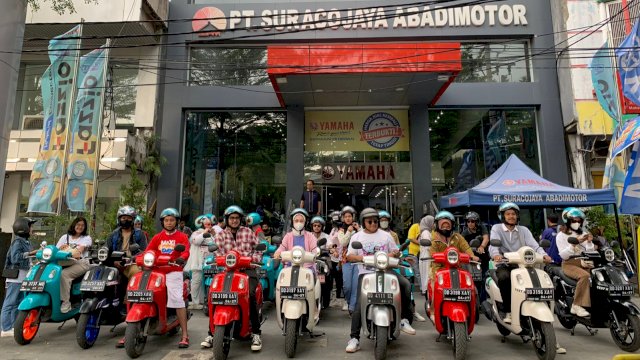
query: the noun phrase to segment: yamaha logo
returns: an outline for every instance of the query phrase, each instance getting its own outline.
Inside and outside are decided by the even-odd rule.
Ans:
[[[507,179],[503,181],[502,184],[506,186],[511,186],[515,185],[515,181],[510,179]]]
[[[361,137],[360,141],[366,141],[368,144],[377,149],[382,150],[390,148],[398,142],[400,138],[404,136],[402,129],[398,120],[391,114],[384,112],[378,112],[369,116],[364,123],[362,132],[360,133]]]
[[[227,30],[227,19],[225,13],[217,7],[205,7],[200,9],[194,14],[192,22],[192,28],[194,32],[197,32],[199,37],[217,37],[221,35],[221,31]],[[214,30],[212,31],[206,31],[208,30]]]

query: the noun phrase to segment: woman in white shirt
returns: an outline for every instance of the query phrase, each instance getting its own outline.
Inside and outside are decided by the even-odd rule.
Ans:
[[[583,230],[583,227],[586,216],[582,211],[576,208],[568,208],[563,213],[563,219],[566,225],[565,230],[557,234],[556,239],[556,244],[560,256],[563,260],[562,265],[562,269],[565,275],[577,281],[574,299],[570,312],[581,317],[587,317],[591,315],[585,308],[591,307],[589,278],[590,278],[589,266],[578,259],[569,259],[574,255],[579,255],[584,251],[594,251],[596,246],[592,243],[593,237],[590,233]],[[568,240],[571,237],[575,237],[581,243],[578,245],[571,245]]]
[[[60,297],[62,302],[61,307],[61,312],[66,313],[70,311],[72,307],[70,301],[70,296],[71,282],[75,279],[83,276],[90,268],[88,256],[92,241],[91,237],[87,235],[87,220],[80,216],[75,218],[69,227],[67,233],[60,238],[56,246],[59,250],[72,252],[72,257],[76,260],[74,264],[64,268],[61,275],[60,292]]]

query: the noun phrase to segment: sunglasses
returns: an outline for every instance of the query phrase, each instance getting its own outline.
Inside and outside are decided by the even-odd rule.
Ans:
[[[377,224],[380,222],[376,219],[371,219],[373,220],[366,220],[365,222],[369,224]]]
[[[467,223],[477,223],[477,221],[475,220],[467,220]]]
[[[321,224],[315,224],[311,225],[314,227],[321,227]]]

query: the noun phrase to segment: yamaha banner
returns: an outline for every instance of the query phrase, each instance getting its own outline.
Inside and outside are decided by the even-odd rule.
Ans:
[[[44,123],[40,143],[40,150],[31,174],[31,187],[27,212],[32,212],[56,214],[60,211],[62,180],[65,158],[65,152],[67,141],[67,129],[68,119],[71,109],[76,72],[76,61],[79,56],[81,25],[78,25],[66,33],[51,40],[48,48],[51,65],[46,69],[42,77],[41,88],[43,101]]]
[[[72,120],[70,124],[70,135],[67,158],[67,170],[66,174],[67,182],[65,197],[67,205],[70,211],[82,212],[91,210],[94,197],[94,184],[95,176],[99,166],[99,143],[102,137],[102,106],[104,94],[105,74],[105,66],[108,60],[108,50],[104,48],[99,48],[81,57],[78,74],[78,88]]]
[[[631,32],[623,41],[615,51],[616,56],[618,61],[619,71],[621,79],[623,94],[630,100],[640,106],[640,39],[639,28],[640,20],[635,23]]]
[[[627,214],[640,215],[640,166],[638,166],[640,147],[640,142],[636,142],[633,148],[630,162],[625,181],[620,207],[620,212],[623,214]]]
[[[619,108],[618,92],[616,82],[616,78],[614,72],[614,68],[608,47],[608,43],[605,43],[602,48],[597,51],[594,56],[590,65],[593,85],[596,93],[597,98],[601,106],[614,121],[613,128],[617,128],[620,113]]]

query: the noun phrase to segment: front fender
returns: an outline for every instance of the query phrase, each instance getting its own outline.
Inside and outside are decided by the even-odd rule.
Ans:
[[[234,321],[240,320],[240,306],[235,306],[217,305],[213,307],[214,311],[213,318],[213,325],[227,325]]]
[[[469,310],[467,306],[463,304],[459,303],[448,303],[444,305],[442,315],[448,318],[454,322],[467,322]]]
[[[51,305],[51,301],[50,297],[47,293],[44,292],[40,293],[29,293],[20,303],[17,310],[23,310],[25,311],[34,309],[40,307],[48,307]]]
[[[286,319],[299,319],[302,315],[307,313],[306,301],[297,300],[283,299],[282,311]]]
[[[553,313],[549,307],[546,302],[524,301],[521,307],[521,315],[531,317],[543,322],[548,322],[553,323],[554,319]]]
[[[640,315],[640,309],[636,304],[629,301],[620,302],[618,301],[612,301],[613,307],[614,307],[614,311],[619,312],[626,311],[630,313],[632,315],[636,315],[636,316]]]
[[[80,308],[79,313],[84,314],[90,313],[96,310],[99,299],[97,298],[88,298],[90,299],[85,299],[82,303]]]
[[[154,303],[136,303],[131,305],[127,312],[126,322],[129,323],[135,322],[139,322],[147,318],[157,317],[157,311],[156,307]]]
[[[370,310],[371,316],[371,320],[375,325],[380,326],[384,326],[389,327],[391,324],[391,320],[393,316],[392,313],[391,308],[387,306],[373,305]]]

